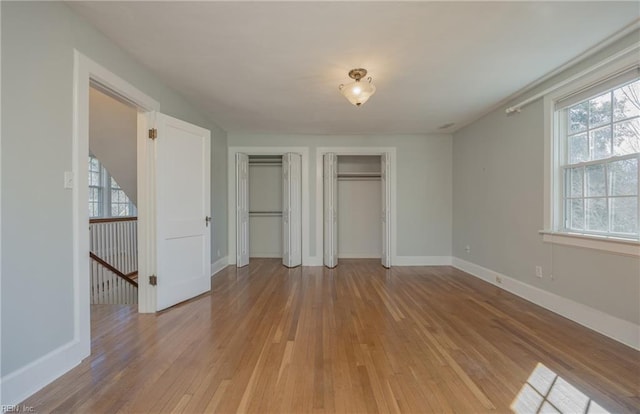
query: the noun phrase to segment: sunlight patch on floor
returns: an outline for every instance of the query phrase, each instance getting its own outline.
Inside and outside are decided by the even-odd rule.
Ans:
[[[522,414],[537,413],[561,413],[563,414],[584,413],[592,414],[599,413],[611,414],[572,385],[541,363],[538,363],[536,367],[528,379],[511,405],[511,409],[516,413]]]

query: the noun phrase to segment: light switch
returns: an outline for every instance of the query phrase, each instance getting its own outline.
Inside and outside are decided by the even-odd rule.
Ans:
[[[73,172],[69,171],[66,171],[64,174],[64,188],[67,189],[73,189],[74,183],[74,179]]]

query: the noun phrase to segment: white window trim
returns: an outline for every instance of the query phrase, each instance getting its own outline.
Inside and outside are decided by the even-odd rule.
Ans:
[[[573,233],[561,231],[562,203],[555,201],[562,199],[560,180],[562,171],[560,164],[561,149],[559,143],[554,138],[559,134],[556,130],[558,124],[555,120],[555,102],[573,92],[593,85],[615,73],[638,65],[637,56],[637,48],[633,48],[629,53],[605,65],[601,65],[583,76],[548,93],[544,97],[544,187],[543,204],[544,208],[543,221],[544,228],[540,232],[544,242],[599,250],[629,256],[640,257],[640,240],[628,239],[619,239],[614,237]]]

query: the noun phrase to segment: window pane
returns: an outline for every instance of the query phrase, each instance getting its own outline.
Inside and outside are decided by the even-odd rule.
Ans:
[[[638,201],[636,197],[626,197],[622,198],[612,198],[612,231],[618,233],[629,233],[634,234],[638,232],[637,212],[638,206]]]
[[[579,134],[569,137],[569,143],[568,147],[569,155],[569,163],[573,164],[590,160],[589,159],[589,147],[588,138],[586,133]]]
[[[594,199],[586,199],[586,206],[587,230],[591,231],[606,232],[609,230],[608,221],[608,217],[607,198],[596,198]]]
[[[568,175],[568,182],[567,186],[568,192],[568,197],[583,197],[583,192],[584,168],[571,168],[573,169],[566,170]]]
[[[609,92],[595,98],[589,100],[589,121],[590,127],[596,126],[611,122],[611,93]]]
[[[595,165],[586,167],[586,183],[587,197],[597,197],[606,195],[605,188],[605,174],[603,165]]]
[[[111,193],[111,200],[112,204],[115,204],[119,202],[119,190],[113,190],[112,188]]]
[[[614,99],[614,106],[613,110],[614,120],[620,120],[636,116],[640,116],[640,80],[613,91]]]
[[[591,160],[595,160],[607,158],[611,156],[611,126],[606,127],[597,129],[590,132],[592,155]]]
[[[638,159],[629,159],[620,161],[613,162],[608,165],[609,179],[609,194],[613,196],[633,196],[638,194]]]
[[[89,185],[94,186],[100,186],[100,174],[96,172],[90,172],[89,175]]]
[[[614,125],[614,134],[613,143],[614,155],[623,155],[636,153],[640,152],[640,120],[636,119],[628,121],[621,122]]]
[[[589,103],[584,101],[583,103],[576,105],[568,109],[569,127],[569,133],[574,133],[586,130],[587,128],[588,113]]]
[[[575,230],[584,230],[584,202],[582,198],[577,200],[568,200],[568,228]]]
[[[120,189],[120,187],[117,183],[113,177],[111,177],[111,187],[115,189]]]

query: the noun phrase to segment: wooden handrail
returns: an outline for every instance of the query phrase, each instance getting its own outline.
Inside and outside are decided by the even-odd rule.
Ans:
[[[107,217],[105,218],[93,218],[88,221],[92,224],[97,223],[119,222],[132,221],[137,221],[137,217]]]
[[[121,278],[125,280],[137,288],[138,287],[138,283],[114,267],[110,264],[99,257],[92,252],[90,252],[90,257],[97,262]]]

